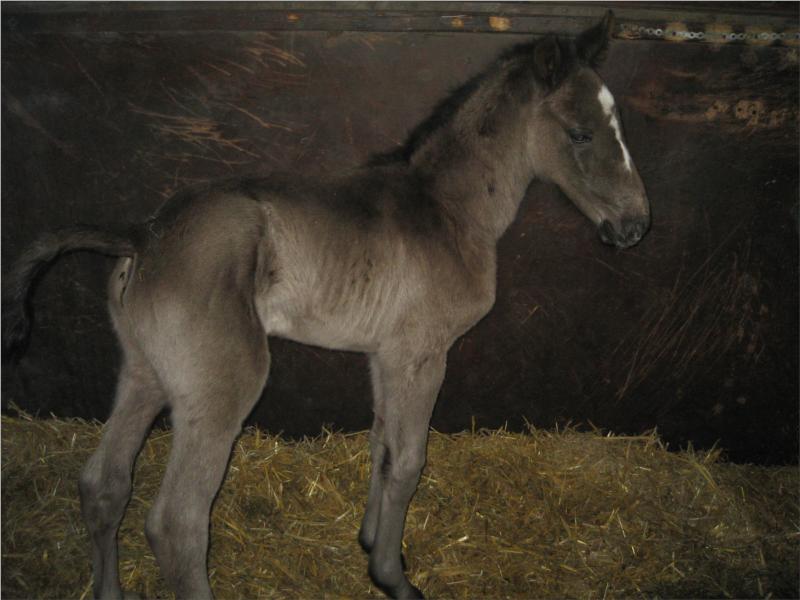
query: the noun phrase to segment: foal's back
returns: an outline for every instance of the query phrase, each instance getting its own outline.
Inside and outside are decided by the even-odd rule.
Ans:
[[[401,335],[418,337],[420,343],[434,343],[470,326],[479,312],[487,310],[493,297],[492,270],[473,260],[475,241],[464,235],[451,205],[433,195],[424,178],[400,164],[360,169],[335,178],[300,181],[296,175],[275,174],[267,177],[230,180],[184,191],[168,201],[144,228],[145,243],[135,265],[135,274],[124,294],[129,311],[137,311],[163,328],[165,319],[183,327],[210,317],[209,312],[255,310],[265,333],[330,348],[374,352],[383,340]],[[119,285],[121,271],[112,275],[112,286]]]

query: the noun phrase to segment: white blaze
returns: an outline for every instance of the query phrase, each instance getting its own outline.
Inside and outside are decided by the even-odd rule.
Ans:
[[[621,130],[617,117],[613,110],[615,104],[613,96],[605,85],[602,85],[598,97],[605,114],[610,117],[610,124],[614,131],[616,138],[620,145],[622,150],[626,169],[630,172],[632,171],[631,158],[628,150],[622,139]]]

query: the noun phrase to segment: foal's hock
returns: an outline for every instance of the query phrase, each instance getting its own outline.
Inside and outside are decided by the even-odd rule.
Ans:
[[[4,342],[8,348],[24,339],[29,328],[26,301],[32,282],[50,262],[65,251],[90,250],[120,257],[109,281],[109,309],[124,355],[114,406],[100,446],[85,466],[80,481],[82,510],[91,539],[95,597],[120,598],[116,535],[130,496],[133,463],[152,421],[164,407],[170,410],[175,439],[163,483],[147,520],[146,533],[166,581],[181,598],[211,598],[206,566],[210,508],[223,478],[232,445],[268,378],[270,335],[324,347],[368,353],[374,398],[374,419],[370,439],[372,471],[359,541],[369,556],[369,573],[376,585],[395,598],[422,597],[404,574],[401,552],[405,516],[425,462],[429,420],[444,377],[447,349],[490,310],[495,300],[497,241],[513,220],[529,183],[535,179],[554,181],[598,229],[602,241],[623,248],[637,243],[649,227],[649,206],[643,185],[626,145],[613,96],[594,70],[608,45],[611,14],[573,41],[550,37],[514,47],[444,101],[409,137],[405,145],[341,176],[307,182],[282,174],[224,181],[184,190],[166,202],[149,221],[120,234],[75,227],[45,236],[25,253],[4,283]]]

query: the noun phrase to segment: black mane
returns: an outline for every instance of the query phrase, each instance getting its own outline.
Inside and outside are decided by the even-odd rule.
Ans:
[[[369,159],[368,166],[381,166],[396,162],[408,162],[413,154],[433,133],[449,123],[457,111],[480,85],[486,77],[488,72],[484,71],[475,76],[451,92],[448,96],[438,103],[430,115],[413,129],[408,135],[405,142],[396,149],[376,154]]]
[[[534,86],[534,68],[533,57],[537,40],[517,44],[505,51],[485,69],[455,89],[450,94],[437,104],[432,113],[411,131],[403,144],[395,149],[375,154],[366,162],[367,166],[383,166],[398,162],[407,163],[415,152],[437,131],[451,122],[454,116],[475,91],[481,86],[491,73],[496,71],[497,66],[512,62],[516,63],[508,73],[505,94],[518,98],[529,98]],[[563,56],[572,58],[575,54],[567,42],[559,40]]]

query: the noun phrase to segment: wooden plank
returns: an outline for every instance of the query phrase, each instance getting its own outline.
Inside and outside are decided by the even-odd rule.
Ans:
[[[7,2],[2,5],[3,31],[44,33],[207,31],[268,31],[481,32],[575,35],[597,19],[608,8],[613,8],[617,15],[619,31],[631,31],[631,24],[653,24],[653,29],[673,23],[690,23],[701,30],[710,24],[727,26],[736,32],[752,26],[768,32],[797,32],[798,5],[762,7],[761,3],[710,5],[706,3],[562,3],[558,2],[530,3],[431,2],[305,3],[301,2],[203,3],[190,2],[52,3]]]

